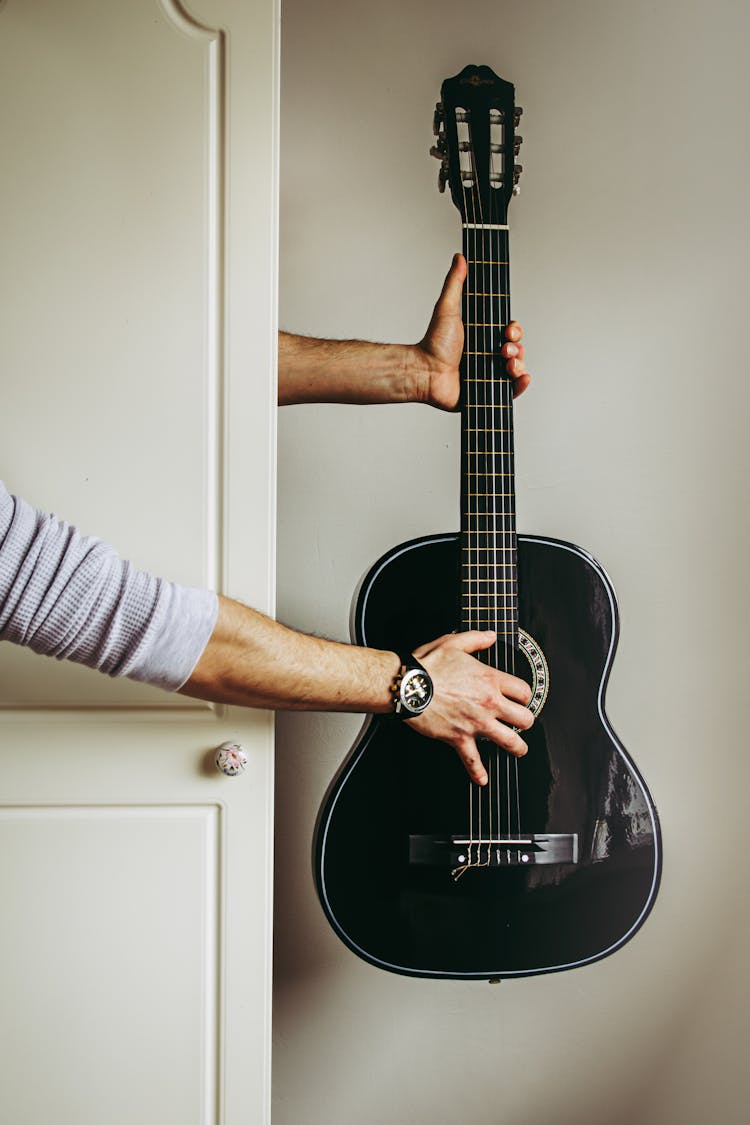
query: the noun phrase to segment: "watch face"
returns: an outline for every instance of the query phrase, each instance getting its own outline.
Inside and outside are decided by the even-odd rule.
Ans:
[[[405,674],[401,682],[400,693],[401,702],[406,710],[413,714],[420,714],[427,706],[432,698],[433,690],[432,683],[429,676],[423,671],[419,669],[412,669]]]

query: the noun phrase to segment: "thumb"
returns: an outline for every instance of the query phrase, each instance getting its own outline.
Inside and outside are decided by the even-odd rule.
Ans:
[[[455,254],[449,271],[446,276],[436,308],[443,312],[460,313],[461,294],[467,271],[466,261],[462,254]]]

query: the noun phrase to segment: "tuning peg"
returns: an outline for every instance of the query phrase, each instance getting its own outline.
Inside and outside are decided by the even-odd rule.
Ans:
[[[444,117],[444,106],[442,102],[438,102],[435,109],[433,123],[433,129],[434,135],[439,136]]]
[[[519,179],[521,174],[523,171],[523,166],[519,164],[514,164],[514,177],[517,181]]]
[[[516,149],[519,149],[523,142],[523,137],[516,134],[514,137],[514,144]]]
[[[520,193],[520,186],[516,182],[512,190],[512,195],[517,197]]]
[[[433,145],[430,149],[430,155],[438,159],[443,160],[445,159],[445,142],[436,144],[438,145]]]
[[[520,118],[523,114],[523,108],[517,106],[514,111],[514,119],[516,128],[519,124]]]
[[[444,193],[448,179],[448,169],[444,163],[439,172],[438,181],[439,192]]]

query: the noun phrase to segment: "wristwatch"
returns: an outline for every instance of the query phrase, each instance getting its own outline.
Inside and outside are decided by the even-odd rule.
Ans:
[[[403,720],[418,716],[426,709],[433,697],[433,685],[430,675],[413,654],[406,655],[398,653],[401,663],[401,667],[391,686],[393,702],[393,714]]]

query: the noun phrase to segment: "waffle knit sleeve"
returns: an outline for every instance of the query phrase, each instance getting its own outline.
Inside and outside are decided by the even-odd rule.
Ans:
[[[102,540],[82,534],[74,527],[8,493],[0,481],[0,639],[27,646],[37,653],[78,662],[112,676],[127,676],[174,692],[189,678],[213,632],[218,611],[218,598],[214,592],[181,586],[138,570]]]

